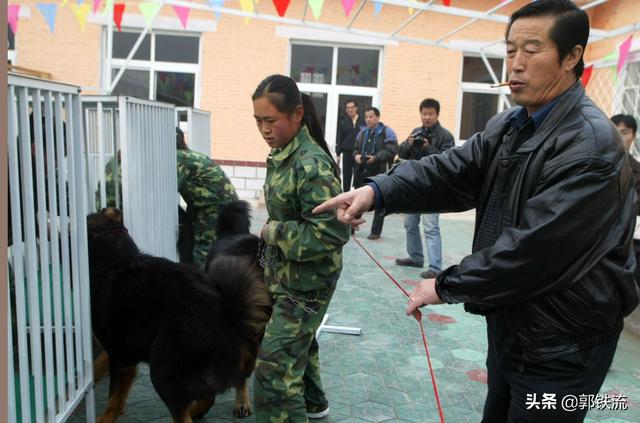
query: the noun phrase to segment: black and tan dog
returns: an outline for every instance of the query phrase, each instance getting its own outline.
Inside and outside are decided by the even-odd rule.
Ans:
[[[108,355],[110,382],[108,405],[99,422],[112,422],[121,414],[139,362],[148,362],[151,380],[157,392],[168,408],[175,422],[190,422],[193,417],[203,416],[214,405],[215,395],[232,387],[236,388],[235,416],[244,416],[252,414],[246,382],[253,370],[260,343],[271,312],[271,301],[254,253],[248,255],[220,252],[210,261],[208,275],[191,267],[141,253],[123,225],[120,211],[110,208],[87,217],[90,265],[92,322],[94,334]]]

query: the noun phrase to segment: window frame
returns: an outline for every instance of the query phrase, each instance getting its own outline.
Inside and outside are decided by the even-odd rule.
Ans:
[[[193,108],[198,108],[200,105],[201,94],[202,54],[203,34],[194,32],[186,31],[176,32],[168,30],[155,30],[147,34],[150,36],[150,60],[130,60],[126,70],[132,70],[147,71],[150,73],[149,80],[149,100],[156,100],[156,85],[157,72],[161,71],[165,72],[188,73],[194,74],[194,93]],[[198,38],[198,63],[169,62],[159,61],[155,61],[156,35],[165,35]],[[114,58],[112,52],[107,52],[111,57],[111,67],[110,72],[113,70],[118,70],[125,65],[127,59]],[[122,29],[122,32],[141,34],[143,32],[139,28],[127,27]],[[103,36],[103,41],[107,38]],[[104,30],[108,31],[108,27]]]
[[[17,34],[13,34],[13,49],[9,49],[9,46],[7,46],[7,52],[8,62],[12,65],[16,65],[17,51],[16,53],[17,38]],[[7,27],[8,31],[8,32],[12,32],[8,25]]]
[[[501,94],[510,95],[509,87],[491,88],[491,83],[463,82],[464,62],[464,57],[477,57],[481,58],[480,54],[469,52],[463,52],[459,73],[459,83],[457,104],[456,117],[456,138],[458,145],[463,143],[467,140],[461,138],[462,121],[463,99],[464,93],[492,94],[498,96],[498,105],[497,114],[509,108]],[[503,57],[486,54],[486,59],[499,59],[504,60],[500,74],[496,76],[503,82],[506,77],[506,58]]]
[[[297,82],[298,87],[301,92],[313,92],[327,94],[327,107],[326,114],[327,118],[325,128],[325,138],[331,150],[334,151],[337,129],[337,121],[329,116],[337,116],[339,105],[338,103],[340,95],[366,96],[372,98],[372,106],[379,108],[383,87],[384,46],[375,45],[327,42],[290,38],[287,54],[286,74],[291,77],[292,67],[292,45],[302,45],[318,47],[328,47],[332,48],[332,75],[330,83],[319,84],[317,83],[307,83]],[[338,48],[346,48],[378,51],[378,66],[377,87],[371,87],[344,85],[337,84]]]

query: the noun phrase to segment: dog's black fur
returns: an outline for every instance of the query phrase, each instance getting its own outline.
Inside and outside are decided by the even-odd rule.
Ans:
[[[214,403],[215,395],[232,387],[236,387],[235,415],[249,415],[251,411],[245,382],[254,369],[256,356],[271,310],[271,300],[260,269],[256,264],[255,253],[247,255],[220,249],[210,261],[208,275],[191,267],[141,253],[123,225],[120,212],[110,208],[88,216],[89,259],[91,284],[92,323],[94,334],[108,354],[111,381],[108,407],[100,421],[114,421],[123,409],[127,394],[135,375],[135,367],[140,361],[149,362],[151,380],[156,390],[169,409],[175,422],[190,422],[192,417],[204,415]],[[231,247],[235,246],[233,230],[224,232]]]
[[[215,258],[221,255],[241,256],[246,258],[257,264],[257,257],[259,245],[259,238],[250,233],[251,220],[249,204],[246,201],[238,200],[230,203],[221,210],[216,223],[216,227],[217,241],[210,247],[205,265],[205,270],[209,272],[210,263]]]

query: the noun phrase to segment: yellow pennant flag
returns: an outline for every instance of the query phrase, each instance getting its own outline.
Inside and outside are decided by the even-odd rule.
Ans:
[[[111,12],[113,8],[112,7],[114,0],[107,0],[103,2],[103,14],[106,16],[108,16],[110,12]]]
[[[158,12],[162,5],[162,4],[158,3],[144,2],[137,5],[144,17],[146,24],[149,25],[149,23],[154,17]]]
[[[324,2],[324,0],[308,0],[308,3],[311,8],[313,15],[316,20],[320,17]]]
[[[61,1],[61,5],[60,7],[61,9],[67,4],[69,0],[63,0]]]
[[[253,13],[255,10],[254,4],[253,0],[239,0],[240,6],[242,10],[246,12]],[[245,17],[244,21],[247,25],[250,21],[250,17]]]
[[[80,25],[81,31],[84,32],[86,24],[86,19],[88,14],[91,10],[91,5],[86,3],[78,5],[72,3],[70,6],[76,18]]]

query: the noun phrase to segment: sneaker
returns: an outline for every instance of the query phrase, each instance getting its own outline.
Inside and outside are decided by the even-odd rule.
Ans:
[[[423,272],[419,275],[424,279],[432,279],[437,277],[438,275],[439,274],[432,270],[428,270]]]
[[[321,419],[329,415],[330,409],[327,405],[327,408],[321,411],[317,412],[307,412],[307,417],[310,419]]]
[[[378,234],[370,233],[367,237],[367,239],[372,240],[376,240],[380,238],[380,235]]]
[[[405,266],[421,268],[423,267],[423,263],[417,263],[413,261],[409,258],[398,258],[395,260],[395,264],[399,266]]]

